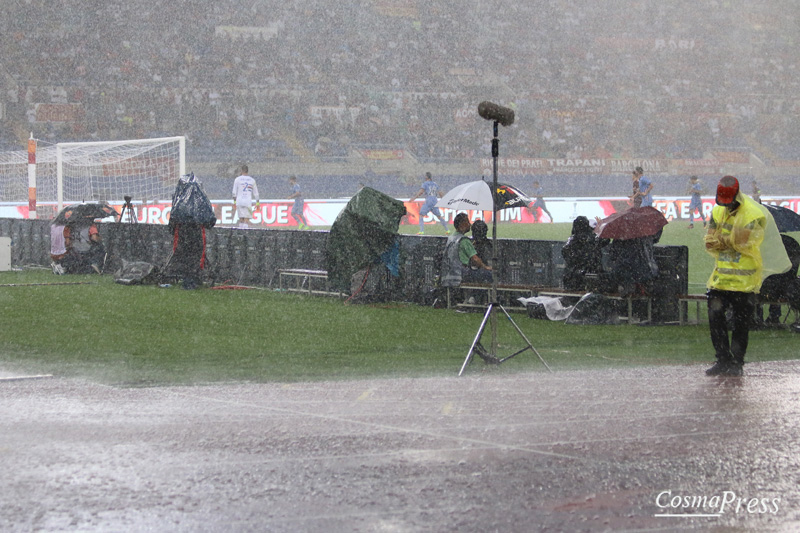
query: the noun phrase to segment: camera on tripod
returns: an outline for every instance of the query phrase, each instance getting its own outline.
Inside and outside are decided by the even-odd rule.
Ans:
[[[128,216],[128,222],[134,224],[138,222],[138,220],[134,208],[132,204],[132,196],[128,195],[124,195],[124,204],[121,211],[120,216],[118,221],[122,222],[123,218],[127,210]]]

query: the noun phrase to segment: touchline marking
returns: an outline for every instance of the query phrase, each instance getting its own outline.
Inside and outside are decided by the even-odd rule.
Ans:
[[[481,439],[443,434],[435,431],[362,421],[340,416],[322,414],[262,405],[256,403],[222,399],[172,391],[172,395],[210,402],[256,408],[263,410],[299,416],[305,416],[325,420],[334,421],[378,429],[409,433],[447,439],[500,449],[522,451],[550,457],[555,457],[585,462],[594,460],[579,456],[537,449],[526,446],[499,443]]]
[[[54,376],[51,374],[45,374],[43,375],[24,375],[20,376],[0,377],[0,382],[6,382],[28,380],[34,380],[51,378]]]

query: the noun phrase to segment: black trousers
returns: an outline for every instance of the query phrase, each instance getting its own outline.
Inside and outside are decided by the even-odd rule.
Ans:
[[[732,362],[743,364],[749,338],[749,331],[756,303],[756,294],[732,291],[709,290],[707,294],[708,302],[708,314],[711,339],[717,360],[723,362]]]

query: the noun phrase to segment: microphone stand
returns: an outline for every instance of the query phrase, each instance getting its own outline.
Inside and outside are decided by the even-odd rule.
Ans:
[[[487,363],[498,365],[528,350],[533,351],[548,371],[553,372],[506,310],[497,300],[497,274],[495,268],[497,264],[497,203],[493,200],[492,249],[492,282],[489,294],[489,303],[480,326],[458,375],[462,375],[467,365],[471,360],[475,352]],[[497,308],[501,311],[525,342],[526,346],[520,350],[503,358],[497,358]],[[494,199],[498,186],[498,168],[499,146],[498,129],[499,121],[494,120],[493,125],[492,153],[493,163],[493,174],[492,195]],[[491,338],[490,350],[487,352],[480,342],[482,336],[488,322],[490,324]]]

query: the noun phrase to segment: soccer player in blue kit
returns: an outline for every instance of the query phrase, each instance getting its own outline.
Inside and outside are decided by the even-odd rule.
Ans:
[[[302,190],[295,176],[290,176],[289,180],[289,184],[291,188],[291,192],[287,199],[295,199],[291,211],[291,216],[297,221],[299,230],[311,229],[309,225],[308,225],[304,216],[304,200]]]
[[[426,172],[425,176],[425,180],[416,195],[408,201],[413,202],[420,197],[425,195],[425,200],[419,212],[419,235],[424,235],[424,217],[430,212],[436,217],[445,230],[445,234],[450,234],[446,223],[443,219],[438,207],[436,207],[437,201],[443,196],[443,192],[439,188],[438,184],[432,180],[432,176],[430,172]]]

